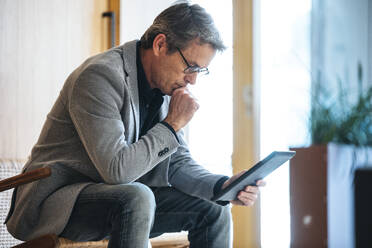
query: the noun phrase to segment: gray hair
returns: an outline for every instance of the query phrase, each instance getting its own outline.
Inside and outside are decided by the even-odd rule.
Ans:
[[[205,9],[196,4],[192,5],[188,3],[180,3],[172,6],[166,9],[157,16],[151,26],[146,31],[141,38],[141,46],[146,49],[153,47],[153,41],[158,34],[162,34],[166,35],[169,54],[177,50],[175,48],[184,49],[189,45],[189,42],[197,38],[201,44],[209,43],[216,51],[222,51],[226,48],[223,42],[211,16],[205,11]]]

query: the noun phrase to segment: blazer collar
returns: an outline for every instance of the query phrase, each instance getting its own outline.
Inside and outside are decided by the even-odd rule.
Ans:
[[[130,100],[132,109],[134,114],[135,124],[135,140],[138,140],[139,136],[140,118],[139,107],[139,103],[138,82],[137,77],[136,54],[136,44],[138,40],[134,40],[124,44],[122,47],[123,51],[123,58],[124,68],[126,79],[125,81],[127,85],[130,92]]]

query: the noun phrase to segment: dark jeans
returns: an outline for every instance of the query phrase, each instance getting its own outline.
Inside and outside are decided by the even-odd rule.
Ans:
[[[166,232],[178,232],[182,230],[187,230],[191,248],[230,247],[230,229],[231,215],[229,206],[221,206],[211,202],[187,195],[171,187],[151,188],[139,183],[130,183],[132,184],[117,185],[97,184],[86,187],[79,196],[67,225],[60,236],[76,241],[86,241],[101,240],[105,238],[109,239],[109,248],[117,247],[142,248],[148,247],[148,237],[154,237]]]

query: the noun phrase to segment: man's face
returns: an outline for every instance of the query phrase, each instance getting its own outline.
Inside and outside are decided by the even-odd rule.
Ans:
[[[178,88],[185,87],[189,84],[195,84],[197,76],[197,73],[187,74],[183,71],[188,67],[186,63],[183,59],[181,55],[177,50],[173,53],[169,54],[167,52],[167,47],[160,52],[158,57],[157,62],[154,66],[154,77],[153,77],[156,88],[159,88],[164,94],[168,95],[172,95],[173,91]],[[216,52],[210,44],[199,44],[196,40],[191,42],[189,46],[181,51],[190,66],[208,67],[209,64],[215,55]]]

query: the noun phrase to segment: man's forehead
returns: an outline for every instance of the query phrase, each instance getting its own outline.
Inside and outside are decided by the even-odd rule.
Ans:
[[[201,67],[207,67],[210,62],[213,58],[216,52],[216,51],[211,44],[207,43],[203,43],[194,40],[194,41],[190,43],[184,51],[185,55],[189,61],[189,63],[195,64]]]

